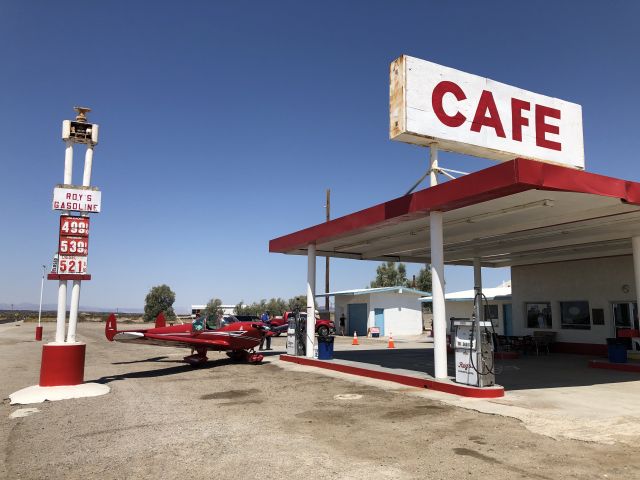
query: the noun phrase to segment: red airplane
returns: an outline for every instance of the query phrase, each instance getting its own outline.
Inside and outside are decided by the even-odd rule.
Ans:
[[[116,316],[112,313],[107,320],[105,328],[105,335],[109,341],[153,345],[192,348],[192,354],[184,357],[184,361],[193,366],[203,365],[207,360],[207,351],[225,351],[231,359],[258,363],[262,361],[264,356],[255,352],[254,348],[258,346],[267,329],[261,322],[241,322],[231,316],[216,321],[212,319],[208,321],[205,317],[196,318],[193,322],[179,325],[167,326],[163,313],[157,316],[155,328],[118,331]]]

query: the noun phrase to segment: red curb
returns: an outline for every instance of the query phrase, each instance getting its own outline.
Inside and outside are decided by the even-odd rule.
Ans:
[[[477,398],[498,398],[504,396],[504,388],[500,386],[489,388],[480,388],[469,386],[405,375],[373,370],[336,363],[332,363],[304,357],[298,357],[287,355],[281,355],[280,359],[284,361],[310,366],[376,379],[389,381],[419,388],[423,388],[466,397]]]
[[[588,364],[589,368],[607,369],[611,370],[633,372],[640,373],[640,364],[618,363],[611,363],[606,361],[596,360],[590,360]]]
[[[518,352],[494,352],[494,358],[497,359],[516,359],[520,358],[520,356]]]

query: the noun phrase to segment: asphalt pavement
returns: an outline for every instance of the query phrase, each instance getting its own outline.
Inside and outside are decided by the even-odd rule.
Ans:
[[[382,383],[367,383],[345,375],[316,373],[315,369],[282,363],[278,358],[284,347],[284,336],[273,340],[274,349],[261,365],[237,364],[214,352],[205,368],[192,368],[180,362],[186,351],[174,348],[108,343],[103,336],[104,324],[80,323],[77,336],[87,343],[85,379],[110,385],[111,393],[98,397],[50,402],[27,407],[8,404],[8,394],[38,382],[41,343],[33,341],[35,325],[0,325],[0,360],[3,364],[0,386],[3,401],[0,411],[0,479],[122,479],[127,478],[188,479],[410,479],[489,478],[493,480],[521,478],[548,479],[636,478],[640,467],[636,448],[625,444],[607,445],[562,439],[557,440],[528,431],[519,420],[475,412],[417,395],[416,389]],[[52,340],[54,324],[45,324],[45,341]]]

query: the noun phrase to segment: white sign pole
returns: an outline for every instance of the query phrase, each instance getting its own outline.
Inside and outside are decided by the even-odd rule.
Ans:
[[[79,308],[81,285],[81,280],[74,280],[72,288],[69,321],[69,327],[67,337],[67,343],[75,343],[76,341],[77,320]],[[91,178],[94,144],[89,143],[86,150],[83,177],[83,187],[90,187]],[[82,213],[83,216],[88,216],[88,213]]]
[[[73,142],[67,139],[66,144],[65,155],[64,178],[64,185],[72,185],[73,160]]]
[[[57,317],[55,343],[64,343],[65,339],[66,306],[67,288],[67,280],[59,280],[59,291],[58,296]]]
[[[58,305],[57,311],[56,330],[55,343],[64,343],[65,339],[66,313],[67,287],[67,280],[59,280]],[[66,185],[72,185],[73,161],[73,142],[69,140],[66,140],[64,172],[64,179],[63,183]],[[64,214],[68,214],[68,212],[63,212]]]
[[[43,294],[44,282],[46,271],[46,265],[42,265],[43,270],[41,284],[40,301],[39,306],[38,327],[42,326],[41,325],[41,316],[42,308]]]
[[[86,187],[90,186],[91,175],[92,171],[93,151],[94,146],[92,144],[88,144],[85,156],[85,160],[83,176],[83,183],[82,185]]]

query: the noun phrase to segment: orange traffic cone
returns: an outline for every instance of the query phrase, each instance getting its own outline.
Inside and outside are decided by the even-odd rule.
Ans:
[[[359,345],[358,339],[357,337],[357,333],[358,332],[354,331],[353,342],[352,340],[352,345]]]
[[[388,347],[390,349],[395,348],[395,346],[393,338],[391,332],[389,336]]]

